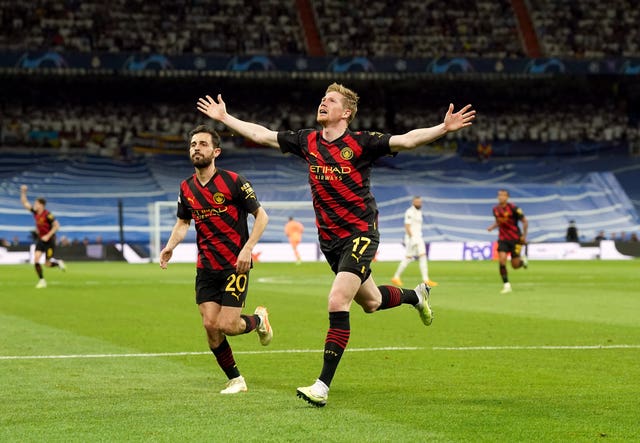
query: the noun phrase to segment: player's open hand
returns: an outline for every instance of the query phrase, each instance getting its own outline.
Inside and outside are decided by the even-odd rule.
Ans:
[[[445,116],[444,121],[445,128],[448,132],[452,132],[468,126],[472,125],[472,122],[475,117],[476,111],[471,109],[472,105],[470,104],[463,107],[459,112],[453,113],[454,105],[451,103],[447,112]]]
[[[160,253],[159,259],[160,258],[159,264],[162,269],[166,269],[168,263],[172,256],[172,252],[174,252],[170,249],[164,248]]]
[[[238,256],[236,266],[236,272],[239,274],[243,274],[249,271],[251,267],[251,259],[252,261],[251,250],[247,247],[243,247]]]
[[[217,101],[207,94],[205,98],[199,98],[197,105],[197,109],[209,117],[217,121],[221,121],[225,118],[226,114],[226,104],[222,99],[221,94],[218,94]]]

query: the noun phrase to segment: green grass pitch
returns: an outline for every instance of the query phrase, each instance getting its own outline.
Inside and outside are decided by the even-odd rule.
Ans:
[[[351,339],[332,386],[327,407],[318,410],[295,397],[295,387],[311,384],[320,373],[324,338],[328,323],[325,300],[333,277],[325,263],[283,264],[257,263],[252,272],[246,313],[262,303],[268,307],[275,337],[270,347],[261,347],[255,334],[229,338],[239,367],[248,382],[249,392],[232,397],[218,394],[226,379],[208,350],[193,295],[194,264],[171,264],[163,272],[157,264],[69,263],[67,272],[46,268],[47,289],[35,290],[36,276],[31,265],[0,266],[0,442],[74,441],[258,442],[441,442],[640,441],[640,261],[632,261],[532,262],[528,270],[509,270],[514,293],[500,296],[501,283],[496,262],[431,262],[430,277],[441,284],[432,291],[433,325],[425,328],[414,309],[406,306],[369,315],[354,304],[351,310]],[[374,276],[378,284],[388,284],[397,263],[374,263]],[[419,277],[415,262],[402,275],[407,287],[414,287]]]

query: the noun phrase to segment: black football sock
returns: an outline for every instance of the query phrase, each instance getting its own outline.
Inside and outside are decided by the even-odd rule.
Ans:
[[[319,378],[328,388],[334,376],[343,353],[348,343],[350,335],[350,331],[349,312],[347,311],[329,312],[329,327],[325,341],[324,354],[324,361],[322,371]]]
[[[500,274],[504,283],[506,283],[509,281],[508,278],[507,270],[506,265],[500,265],[499,270],[500,270]]]
[[[382,295],[382,301],[378,310],[388,309],[404,304],[408,304],[414,306],[420,301],[414,289],[398,288],[394,286],[378,286],[379,289]]]
[[[43,274],[42,267],[40,263],[36,263],[35,265],[35,269],[39,278],[42,279],[43,279]]]
[[[391,286],[377,286],[380,292],[382,297],[380,307],[379,305],[378,310],[390,309],[399,306],[401,303],[402,293],[402,289]]]
[[[410,289],[406,289],[404,288],[400,290],[402,291],[401,304],[408,304],[414,306],[419,302],[419,300],[418,296],[415,291],[416,290]]]
[[[217,361],[222,370],[223,370],[229,379],[235,378],[241,375],[236,365],[230,345],[225,337],[224,341],[215,349],[211,348],[211,350],[216,358]]]
[[[260,317],[257,315],[241,315],[241,316],[245,321],[246,326],[244,332],[244,333],[248,333],[252,331],[258,327],[260,323]]]

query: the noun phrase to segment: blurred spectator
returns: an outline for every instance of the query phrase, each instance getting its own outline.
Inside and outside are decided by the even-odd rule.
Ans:
[[[631,234],[630,237],[629,241],[634,242],[638,242],[638,236],[635,232]]]
[[[490,143],[483,141],[479,141],[477,145],[477,148],[478,158],[480,162],[484,163],[488,162],[493,152],[492,146],[491,143]]]
[[[605,232],[603,231],[599,231],[597,235],[594,239],[594,241],[599,243],[600,241],[605,240],[606,240]]]
[[[574,220],[571,220],[568,227],[566,232],[565,239],[568,242],[579,242],[579,237],[577,228]]]

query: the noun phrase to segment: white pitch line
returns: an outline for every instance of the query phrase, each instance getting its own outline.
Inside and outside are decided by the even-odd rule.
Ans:
[[[430,349],[434,350],[466,351],[489,350],[587,350],[610,349],[639,349],[640,345],[630,345],[622,344],[620,345],[585,345],[571,346],[553,345],[531,346],[475,346],[467,347],[434,347]]]
[[[636,345],[621,344],[619,345],[593,345],[571,346],[483,346],[457,347],[388,347],[366,348],[353,348],[345,350],[349,352],[405,351],[423,350],[444,351],[484,351],[517,350],[595,350],[618,349],[640,349],[640,345]],[[26,360],[49,359],[73,359],[106,358],[129,358],[152,357],[163,357],[186,356],[209,355],[211,352],[174,352],[172,353],[136,353],[114,354],[79,354],[57,355],[0,356],[0,360]],[[237,355],[260,354],[321,353],[322,349],[290,349],[288,350],[252,351],[237,351],[233,353]]]

